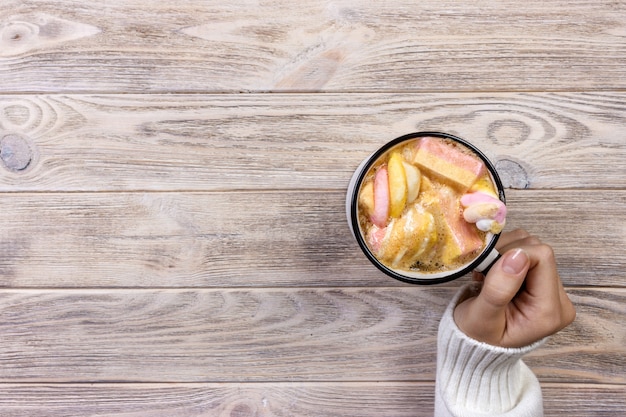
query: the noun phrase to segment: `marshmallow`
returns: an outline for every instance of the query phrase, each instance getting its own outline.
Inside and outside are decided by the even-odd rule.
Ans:
[[[505,224],[507,210],[505,204],[494,196],[490,194],[479,191],[478,192],[468,193],[461,197],[461,205],[466,208],[463,212],[463,216],[466,221],[470,223],[476,223],[477,228],[482,231],[494,233],[500,233]]]
[[[373,224],[367,235],[367,242],[377,258],[395,268],[402,268],[407,269],[422,255],[437,242],[437,234],[434,217],[419,206],[413,206],[397,219],[392,219],[386,227],[380,228]]]
[[[486,168],[483,162],[474,156],[468,154],[450,143],[437,138],[427,137],[423,137],[419,142],[417,150],[414,156],[413,162],[421,168],[433,173],[452,185],[457,187],[464,191],[468,190],[483,174]]]

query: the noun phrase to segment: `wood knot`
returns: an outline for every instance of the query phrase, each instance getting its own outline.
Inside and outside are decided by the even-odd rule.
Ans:
[[[15,22],[10,22],[0,26],[0,41],[8,46],[12,43],[21,42],[26,42],[31,39],[38,36],[39,32],[39,28],[37,25],[26,22],[19,21]]]
[[[504,187],[506,188],[521,189],[527,189],[530,185],[530,181],[526,169],[518,162],[508,159],[501,159],[494,164]]]
[[[99,33],[101,30],[93,26],[77,22],[70,21],[43,13],[36,13],[27,15],[13,16],[10,21],[0,22],[0,57],[18,55],[32,50],[38,48],[46,47],[52,45],[93,35]]]
[[[17,134],[8,134],[0,139],[0,158],[7,169],[13,172],[19,172],[25,170],[30,164],[33,158],[33,153],[27,139]]]

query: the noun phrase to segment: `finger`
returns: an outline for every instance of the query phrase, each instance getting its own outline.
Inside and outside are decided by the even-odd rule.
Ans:
[[[542,244],[523,246],[529,257],[530,267],[526,279],[526,289],[527,293],[534,297],[559,300],[561,296],[561,292],[565,293],[558,274],[554,252],[550,246]]]
[[[518,241],[531,236],[529,233],[522,229],[516,229],[509,232],[505,232],[501,234],[495,248],[499,250],[499,251],[503,251],[502,248],[516,241]]]
[[[507,306],[516,295],[524,282],[525,277],[530,265],[530,260],[528,255],[525,250],[519,248],[505,252],[501,259],[497,261],[486,276],[480,293],[476,299],[476,307],[485,317],[490,315],[497,314]]]
[[[562,325],[559,330],[569,325],[575,320],[576,316],[576,310],[572,302],[568,296],[564,289],[560,293],[560,303],[562,311]]]
[[[573,304],[566,293],[558,273],[556,262],[552,248],[547,245],[542,244],[526,247],[525,249],[529,255],[530,261],[530,268],[526,278],[525,291],[526,295],[533,298],[533,304],[537,306],[542,306],[544,317],[544,325],[548,334],[558,331],[569,325],[575,318],[576,312]]]
[[[472,271],[472,281],[477,282],[483,282],[484,280],[484,276],[482,272],[474,271]]]
[[[497,250],[501,253],[520,247],[528,245],[541,244],[541,242],[537,237],[530,235],[525,229],[515,229],[509,232],[503,232],[495,246]],[[484,274],[474,271],[472,275],[472,280],[480,282],[484,281]]]
[[[495,247],[501,254],[511,249],[513,249],[526,244],[540,243],[539,239],[531,235],[526,231],[522,229],[516,229],[512,231],[502,233]],[[480,282],[484,280],[484,273],[474,271],[472,277],[473,281],[478,281]]]
[[[537,245],[541,245],[543,244],[540,239],[534,236],[529,236],[506,244],[498,249],[503,253],[509,250],[531,246]]]

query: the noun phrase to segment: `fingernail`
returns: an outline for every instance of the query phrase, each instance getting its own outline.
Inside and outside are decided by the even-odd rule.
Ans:
[[[502,265],[502,269],[505,273],[515,275],[520,274],[526,267],[529,261],[528,256],[524,250],[520,249],[515,249],[517,250],[507,252],[504,257]]]

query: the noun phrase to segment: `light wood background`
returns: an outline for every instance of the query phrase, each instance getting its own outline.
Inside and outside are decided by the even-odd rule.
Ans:
[[[350,176],[361,160],[389,139],[416,130],[440,130],[465,137],[481,148],[495,163],[507,188],[509,228],[524,227],[555,247],[563,280],[579,312],[575,323],[525,359],[542,381],[547,416],[623,416],[626,402],[626,1],[485,1],[295,1],[0,0],[0,416],[432,416],[437,324],[449,299],[467,277],[445,285],[422,287],[395,282],[370,266],[350,235],[344,212],[345,192]]]

